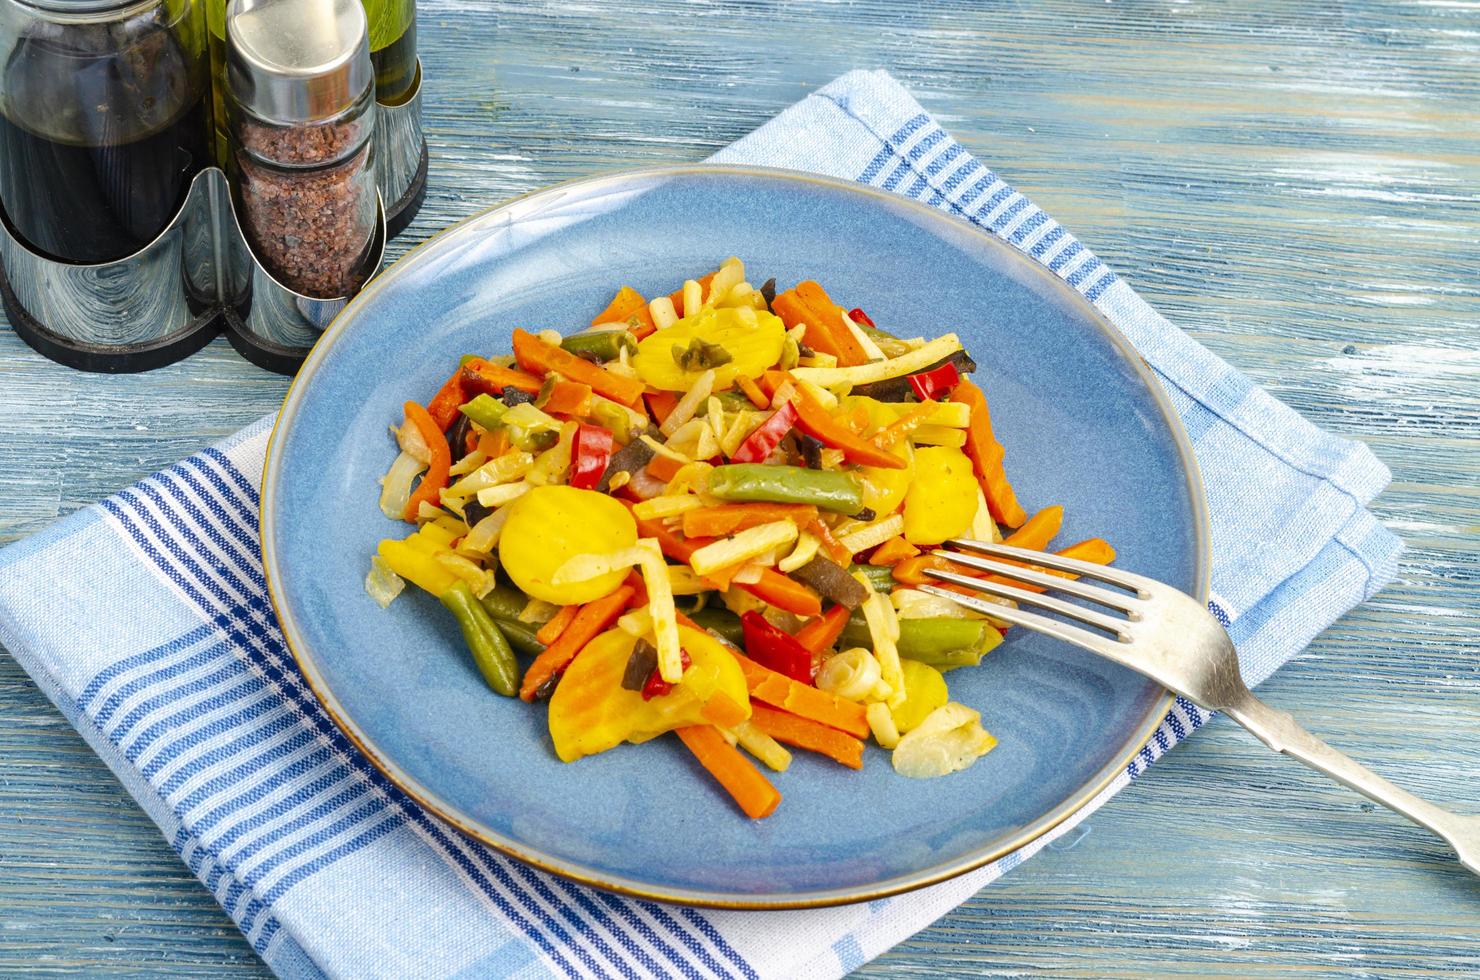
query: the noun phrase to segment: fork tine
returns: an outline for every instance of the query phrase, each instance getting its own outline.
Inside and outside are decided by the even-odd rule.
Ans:
[[[1045,616],[1015,608],[1003,606],[970,596],[966,596],[932,585],[918,586],[921,591],[953,600],[959,604],[993,618],[1036,631],[1101,654],[1121,662],[1126,655],[1122,649],[1125,644]]]
[[[1130,611],[1139,598],[1097,587],[1032,569],[1006,564],[1001,561],[944,550],[934,550],[933,555],[961,565],[993,573],[1008,578],[1059,591],[1106,606],[1124,611]]]
[[[1067,558],[1049,553],[989,542],[967,539],[952,539],[945,543],[965,550],[1024,562],[1032,565],[1073,573],[1144,593],[1157,583],[1140,575],[1077,559]]]
[[[1128,635],[1129,620],[1112,616],[1044,594],[1036,593],[1009,585],[974,578],[952,572],[930,569],[924,573],[930,576],[978,591],[1042,608],[1104,630],[1118,637]]]

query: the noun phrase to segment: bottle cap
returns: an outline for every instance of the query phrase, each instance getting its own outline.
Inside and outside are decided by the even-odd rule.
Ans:
[[[236,102],[259,118],[281,124],[313,123],[331,119],[355,104],[374,84],[374,70],[370,58],[367,21],[360,0],[231,0],[226,17],[226,53],[228,85]]]

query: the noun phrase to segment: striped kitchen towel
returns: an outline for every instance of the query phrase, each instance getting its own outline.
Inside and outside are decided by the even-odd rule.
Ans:
[[[206,450],[0,553],[0,639],[118,776],[271,968],[282,976],[642,976],[837,977],[929,924],[1074,825],[1207,719],[1191,704],[1179,703],[1141,756],[1086,808],[1045,838],[983,869],[929,889],[847,908],[771,913],[701,911],[616,896],[548,876],[458,835],[387,783],[334,728],[305,687],[273,621],[258,560],[257,497],[269,428],[267,419],[217,447]],[[1063,277],[1119,326],[1159,375],[1179,410],[1200,461],[1209,496],[1215,561],[1213,610],[1230,626],[1250,681],[1261,681],[1335,619],[1392,578],[1400,545],[1364,508],[1390,477],[1363,446],[1317,430],[1176,329],[1071,235],[952,140],[899,85],[883,72],[855,72],[833,82],[716,157],[843,176],[916,198],[989,229]]]

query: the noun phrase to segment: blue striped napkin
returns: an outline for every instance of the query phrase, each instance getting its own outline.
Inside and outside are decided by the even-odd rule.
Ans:
[[[1061,835],[1207,719],[1195,706],[1179,702],[1140,757],[1081,813],[1029,847],[951,882],[895,898],[838,909],[769,913],[699,911],[614,896],[547,876],[454,833],[387,783],[335,729],[305,688],[273,620],[258,559],[256,503],[270,420],[264,421],[0,553],[0,639],[104,759],[273,970],[283,976],[645,976],[838,977],[922,928]],[[959,146],[884,72],[851,72],[715,157],[834,174],[917,198],[991,230],[1062,276],[1114,321],[1158,373],[1185,422],[1207,482],[1215,558],[1213,611],[1231,627],[1249,681],[1262,680],[1330,623],[1392,579],[1400,544],[1364,508],[1390,477],[1365,447],[1318,430],[1176,329],[1073,237]]]

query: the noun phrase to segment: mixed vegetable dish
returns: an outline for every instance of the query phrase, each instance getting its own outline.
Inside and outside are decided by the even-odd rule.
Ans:
[[[380,505],[385,515],[417,529],[379,542],[365,588],[384,607],[410,583],[434,595],[452,614],[487,685],[501,695],[548,703],[548,727],[556,756],[566,762],[673,732],[750,818],[773,813],[782,795],[758,766],[784,772],[797,748],[861,769],[868,738],[891,753],[894,770],[915,778],[943,776],[971,765],[996,745],[974,709],[950,699],[947,672],[975,665],[1002,640],[1003,624],[918,588],[947,563],[931,551],[952,538],[967,537],[1047,551],[1061,527],[1063,508],[1051,505],[1029,516],[1014,495],[983,391],[968,378],[976,367],[955,334],[906,340],[878,328],[861,309],[844,310],[813,280],[776,293],[775,280],[753,287],[740,260],[731,258],[715,271],[651,301],[625,285],[582,333],[514,331],[512,356],[465,356],[428,404],[408,400],[395,436],[400,450],[382,481]],[[1056,552],[1102,564],[1114,559],[1112,546],[1096,537]]]

